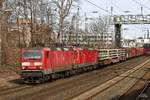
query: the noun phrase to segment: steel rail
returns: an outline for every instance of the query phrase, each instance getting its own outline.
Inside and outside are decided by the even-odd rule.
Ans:
[[[137,96],[136,100],[138,100],[143,97],[144,94],[150,85],[150,80],[142,90],[138,96]]]
[[[150,60],[148,60],[143,63],[134,68],[132,68],[132,69],[128,71],[113,79],[108,81],[108,82],[105,83],[90,90],[88,90],[83,93],[79,95],[74,96],[68,99],[77,100],[89,99],[93,97],[94,97],[99,94],[110,88],[120,82],[127,78],[130,74],[131,75],[140,70],[144,67],[144,65],[148,63]]]

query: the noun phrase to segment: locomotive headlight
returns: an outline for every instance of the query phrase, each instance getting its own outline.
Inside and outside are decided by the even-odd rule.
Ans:
[[[42,69],[41,65],[39,68],[40,69]]]
[[[22,62],[22,66],[29,66],[30,64],[30,62]]]
[[[34,65],[37,66],[42,66],[42,62],[35,62]]]
[[[22,69],[25,69],[25,67],[22,67]]]

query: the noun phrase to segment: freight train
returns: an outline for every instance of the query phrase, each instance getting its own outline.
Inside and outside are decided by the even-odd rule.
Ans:
[[[81,71],[87,71],[92,70],[104,65],[113,64],[118,62],[128,60],[126,59],[132,58],[138,56],[144,55],[146,53],[145,52],[144,48],[132,48],[124,49],[126,48],[118,49],[102,49],[98,50],[94,49],[90,49],[75,47],[77,48],[48,48],[44,47],[46,48],[39,48],[25,49],[21,49],[20,52],[20,62],[21,70],[20,75],[24,82],[27,83],[39,83],[47,81],[51,79],[55,79],[59,77],[69,76],[77,73]]]

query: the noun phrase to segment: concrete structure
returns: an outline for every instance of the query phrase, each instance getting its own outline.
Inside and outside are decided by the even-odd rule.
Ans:
[[[81,45],[88,45],[92,46],[103,45],[103,48],[106,48],[110,46],[111,45],[112,45],[114,38],[114,34],[110,33],[100,34],[96,35],[98,34],[94,34],[81,32],[77,34],[73,33],[71,34],[72,33],[68,34],[70,33],[63,34],[62,39],[65,43],[68,43],[72,45],[80,44]]]

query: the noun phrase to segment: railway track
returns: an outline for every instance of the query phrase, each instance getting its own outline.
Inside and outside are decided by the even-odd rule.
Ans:
[[[32,88],[34,86],[22,85],[24,86],[19,86],[13,87],[2,89],[0,91],[0,95],[10,94],[14,92],[20,91],[26,89]]]
[[[144,88],[149,82],[150,78],[150,69],[148,69],[150,68],[146,69],[146,74],[133,85],[133,87],[132,87],[123,95],[118,99],[120,100],[136,100],[139,96],[141,94],[141,90],[142,92]]]
[[[148,92],[150,93],[150,80],[142,90],[138,96],[137,96],[136,100],[149,100],[150,99],[150,95],[149,97]]]
[[[133,59],[122,63],[116,64],[118,65],[113,65],[113,67],[110,66],[106,68],[91,72],[76,76],[66,79],[59,80],[54,82],[35,86],[30,86],[26,88],[21,87],[19,87],[23,89],[11,89],[9,92],[9,89],[4,91],[0,91],[0,97],[4,100],[9,100],[11,97],[11,100],[20,100],[21,97],[22,99],[23,100],[31,100],[36,99],[38,100],[50,98],[55,100],[59,100],[63,98],[66,99],[74,96],[75,95],[83,93],[83,92],[91,89],[111,79],[128,70],[134,66],[138,65],[139,64],[143,62],[141,60],[147,59],[149,58],[144,58],[140,57],[142,58],[135,58],[138,60],[135,60]],[[109,72],[110,74],[107,78],[105,77],[104,76],[107,76],[108,74]],[[138,61],[138,64],[137,62]],[[104,71],[106,72],[103,72]]]
[[[79,95],[74,96],[68,99],[69,100],[69,99],[76,100],[91,100],[89,99],[96,100],[101,99],[101,100],[120,99],[118,98],[122,95],[130,88],[135,84],[138,79],[132,79],[138,76],[138,78],[141,78],[145,73],[143,69],[144,67],[145,69],[145,65],[150,62],[150,60],[147,60],[147,61],[132,69],[113,79],[101,85],[94,88],[83,93]],[[124,88],[121,88],[127,86],[124,84],[128,84],[128,87]]]

